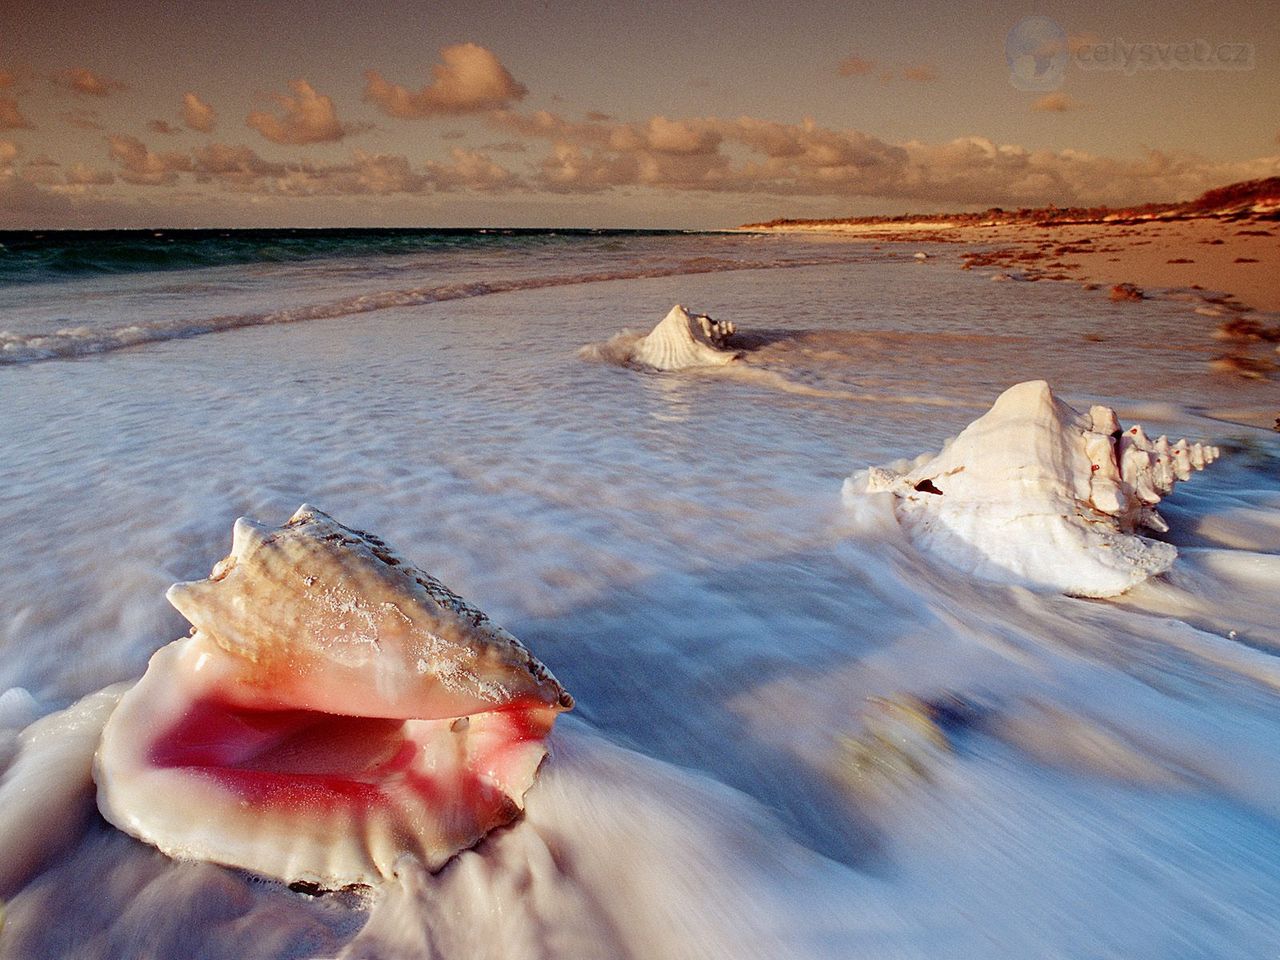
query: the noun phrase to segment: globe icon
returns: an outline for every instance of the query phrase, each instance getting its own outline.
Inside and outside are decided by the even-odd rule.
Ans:
[[[1066,33],[1060,25],[1052,19],[1041,16],[1028,16],[1019,21],[1008,33],[1005,43],[1005,53],[1010,72],[1010,82],[1016,88],[1029,91],[1046,91],[1058,89],[1062,84],[1068,59],[1068,42]]]

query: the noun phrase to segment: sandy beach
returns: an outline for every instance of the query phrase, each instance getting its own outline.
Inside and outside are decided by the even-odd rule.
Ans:
[[[1072,281],[1105,289],[1121,301],[1193,291],[1209,303],[1236,314],[1280,312],[1280,190],[1280,178],[1229,184],[1182,203],[1113,210],[1105,208],[1060,210],[1053,207],[1008,212],[994,208],[985,214],[931,215],[814,220],[780,220],[744,225],[741,230],[775,233],[844,236],[868,242],[947,243],[962,245],[965,269],[995,268],[1010,279]]]
[[[1136,222],[955,224],[938,221],[893,225],[816,223],[757,228],[774,232],[843,235],[877,243],[945,242],[964,245],[966,257],[972,251],[977,265],[1018,271],[1022,279],[1068,280],[1105,285],[1132,283],[1145,290],[1198,289],[1221,296],[1243,309],[1280,312],[1280,230],[1274,220],[1258,218],[1239,219],[1209,218],[1137,221]]]

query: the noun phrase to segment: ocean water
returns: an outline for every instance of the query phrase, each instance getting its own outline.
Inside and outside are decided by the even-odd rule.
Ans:
[[[96,254],[41,251],[0,268],[0,841],[0,957],[700,958],[995,957],[1237,958],[1273,956],[1280,941],[1280,454],[1276,387],[1211,373],[1213,321],[1178,296],[1120,305],[1071,284],[1005,282],[958,269],[961,247],[911,246],[749,235],[531,233],[311,239],[268,257],[192,237],[182,255]],[[162,595],[170,582],[201,577],[226,552],[237,515],[280,524],[304,500],[385,539],[524,640],[575,696],[521,820],[431,876],[409,863],[383,888],[312,897],[212,864],[174,862],[98,818],[85,777],[100,700],[83,705],[77,723],[36,719],[141,673],[154,650],[188,629]],[[1042,377],[1077,407],[1104,401],[1149,431],[1217,443],[1225,455],[1162,505],[1181,554],[1172,572],[1111,601],[1080,600],[968,579],[911,547],[889,517],[845,508],[840,483],[855,469],[937,449],[1014,382]],[[675,301],[736,323],[754,347],[737,372],[656,374],[581,360],[579,347],[658,322]]]

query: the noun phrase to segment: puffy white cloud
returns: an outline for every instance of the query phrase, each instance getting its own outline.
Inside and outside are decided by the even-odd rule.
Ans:
[[[175,183],[180,173],[191,173],[198,183],[218,185],[235,192],[280,197],[345,196],[412,194],[465,190],[483,193],[525,188],[522,179],[481,152],[454,148],[447,162],[429,161],[416,169],[404,155],[380,154],[355,150],[349,162],[319,164],[308,161],[275,162],[264,159],[248,146],[211,143],[186,154],[155,154],[134,138],[120,136],[112,138],[112,156],[122,168],[121,179],[127,182],[154,185]]]
[[[449,163],[427,162],[426,173],[435,189],[441,191],[465,190],[485,192],[494,192],[518,188],[524,186],[518,176],[495,162],[487,155],[481,152],[459,148],[452,148]]]
[[[429,177],[413,170],[407,158],[399,155],[374,154],[356,150],[350,163],[329,165],[304,165],[293,168],[266,186],[267,191],[292,195],[387,195],[401,193],[415,194],[425,192],[429,186]]]
[[[21,129],[30,129],[33,125],[22,113],[16,99],[12,97],[0,96],[0,130]]]
[[[356,151],[345,161],[318,163],[297,156],[283,160],[265,159],[248,146],[211,143],[187,152],[154,151],[135,137],[119,134],[108,137],[114,174],[80,169],[52,174],[37,163],[23,165],[21,176],[49,181],[50,188],[106,186],[108,175],[127,184],[162,186],[183,181],[285,202],[288,197],[421,195],[460,191],[493,194],[540,191],[546,194],[598,194],[614,190],[733,194],[760,197],[907,200],[916,208],[1121,204],[1191,197],[1221,183],[1280,174],[1280,156],[1230,164],[1192,155],[1149,151],[1137,157],[1113,158],[1069,150],[1039,150],[968,136],[941,143],[887,141],[861,131],[826,127],[809,119],[790,124],[746,116],[736,118],[655,116],[639,121],[570,120],[556,113],[497,110],[488,113],[487,124],[511,137],[478,150],[455,146],[444,159],[422,161],[398,154]],[[513,166],[494,161],[495,150],[517,154]],[[0,169],[13,168],[14,145]],[[536,149],[526,158],[517,155],[530,145]]]
[[[628,127],[624,139],[652,152],[679,155],[710,155],[718,152],[723,136],[717,121],[697,120],[670,120],[664,116],[655,116],[638,128],[634,125]]]
[[[120,134],[114,134],[107,137],[110,158],[121,168],[120,179],[128,183],[149,186],[171,185],[177,181],[179,173],[188,172],[192,169],[192,161],[188,155],[176,152],[160,154],[152,152],[136,137]]]
[[[114,92],[123,90],[127,88],[123,82],[108,78],[82,66],[62,71],[54,75],[52,79],[55,84],[81,94],[99,97],[105,97]]]
[[[432,81],[417,91],[389,82],[376,70],[366,71],[365,100],[375,104],[387,115],[400,118],[420,118],[471,113],[507,106],[524,98],[528,89],[516,80],[492,51],[473,43],[463,43],[442,48],[440,54],[442,62],[432,68]]]
[[[754,195],[856,197],[918,200],[922,204],[973,205],[1120,204],[1194,196],[1215,184],[1280,173],[1280,156],[1244,163],[1218,163],[1199,157],[1150,151],[1135,160],[1098,157],[1074,151],[1032,151],[1016,145],[1000,145],[976,136],[941,143],[890,143],[863,132],[822,127],[809,119],[795,125],[749,117],[672,120],[664,117],[628,124],[576,123],[544,110],[529,114],[498,110],[490,115],[490,124],[523,137],[550,141],[551,149],[537,164],[534,186],[556,193],[591,193],[625,187],[749,193]]]
[[[251,112],[247,118],[247,125],[256,130],[269,140],[277,144],[300,145],[338,141],[349,135],[368,129],[368,125],[346,124],[339,121],[332,98],[320,94],[304,79],[296,79],[289,84],[294,95],[274,94],[273,98],[284,112],[279,116],[263,111]]]
[[[462,190],[485,192],[519,189],[523,186],[521,179],[480,152],[454,148],[449,162],[428,162],[419,170],[415,170],[407,158],[401,155],[377,154],[356,150],[350,163],[327,165],[304,164],[292,166],[281,175],[262,181],[253,188],[258,192],[299,196],[421,194]]]
[[[639,182],[638,163],[633,157],[607,154],[601,151],[589,151],[576,144],[559,141],[539,165],[539,187],[555,192],[580,193],[602,191]]]
[[[1031,150],[1015,145],[998,145],[984,138],[968,137],[941,144],[907,144],[911,162],[888,186],[897,192],[888,195],[973,205],[1048,204],[1068,205],[1125,204],[1152,201],[1169,201],[1193,197],[1218,184],[1280,174],[1280,157],[1265,157],[1243,162],[1215,162],[1199,156],[1147,150],[1141,156],[1128,158],[1101,157],[1074,150]]]
[[[188,91],[183,95],[182,108],[183,120],[187,127],[195,131],[207,133],[212,132],[216,124],[216,112],[212,106],[203,100],[195,92]]]
[[[116,180],[139,186],[173,186],[187,174],[198,184],[211,185],[238,193],[272,197],[348,196],[414,194],[461,191],[489,193],[528,189],[527,181],[482,152],[454,147],[447,161],[428,161],[416,167],[406,156],[355,150],[348,162],[315,163],[308,160],[270,161],[247,146],[211,142],[187,152],[156,152],[136,137],[120,134],[108,136],[109,155],[117,171],[98,172],[77,163],[65,178],[65,184],[83,187],[108,184]],[[57,179],[60,188],[63,179],[44,177],[51,184]],[[16,156],[18,147],[6,152]]]

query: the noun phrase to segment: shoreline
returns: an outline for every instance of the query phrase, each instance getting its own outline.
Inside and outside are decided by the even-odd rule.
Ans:
[[[741,232],[838,236],[873,243],[946,243],[972,245],[976,249],[962,253],[967,268],[990,267],[1023,281],[1056,280],[1100,285],[1131,284],[1143,290],[1196,290],[1233,312],[1280,312],[1280,234],[1280,226],[1274,219],[1250,218],[1195,217],[1191,218],[1073,222],[949,222],[934,220],[897,223],[850,223],[814,221],[740,227]]]
[[[796,221],[741,227],[744,232],[796,235],[843,236],[854,242],[908,244],[933,243],[963,245],[961,270],[988,270],[991,281],[1050,281],[1074,283],[1120,304],[1154,298],[1185,300],[1195,314],[1217,324],[1213,336],[1222,343],[1222,350],[1209,361],[1212,369],[1223,375],[1270,382],[1280,375],[1280,222],[1270,209],[1258,214],[1231,212],[1194,215],[1056,220],[1023,218],[1003,222],[925,219],[909,222]],[[930,255],[920,250],[915,256],[928,263]]]

